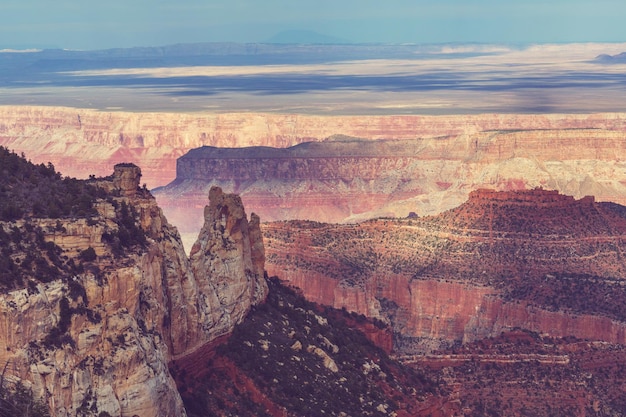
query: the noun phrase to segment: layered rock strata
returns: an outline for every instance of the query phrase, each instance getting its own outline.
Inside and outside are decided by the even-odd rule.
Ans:
[[[82,109],[8,106],[0,108],[0,144],[19,152],[25,152],[37,163],[50,161],[67,175],[85,178],[90,174],[107,175],[111,165],[126,160],[144,167],[142,180],[151,188],[165,185],[176,179],[175,185],[156,195],[167,216],[181,231],[194,232],[200,227],[205,196],[213,184],[241,195],[246,206],[266,220],[303,218],[331,222],[354,221],[383,216],[405,216],[412,210],[421,215],[436,214],[461,204],[471,190],[484,187],[505,190],[544,186],[575,196],[594,195],[599,200],[625,203],[626,187],[621,178],[626,175],[623,159],[626,118],[623,114],[594,114],[582,115],[497,114],[430,116],[329,116],[246,113],[242,114],[181,114],[104,112]],[[176,173],[176,160],[191,149],[207,146],[226,148],[257,146],[284,148],[305,142],[323,141],[334,135],[344,135],[370,140],[410,140],[415,151],[409,160],[396,154],[397,147],[382,145],[378,154],[386,165],[375,180],[360,176],[377,161],[354,155],[348,160],[330,159],[325,163],[326,175],[320,181],[317,171],[308,179],[286,181],[272,165],[260,168],[260,160],[248,167],[250,153],[224,156],[220,178],[206,175],[199,179],[189,166]],[[247,167],[246,181],[236,180],[239,171]]]
[[[304,219],[328,222],[348,222],[383,216],[407,216],[412,210],[420,215],[435,214],[451,208],[465,200],[471,190],[486,187],[498,190],[530,189],[539,186],[557,190],[579,198],[593,194],[598,200],[626,203],[626,168],[620,155],[626,155],[624,133],[606,130],[572,129],[567,130],[515,131],[497,131],[433,138],[370,141],[338,137],[322,142],[301,144],[287,149],[259,147],[238,149],[198,148],[179,158],[177,165],[177,179],[166,187],[154,191],[169,218],[186,231],[200,226],[187,221],[191,213],[199,213],[203,197],[211,186],[217,185],[240,194],[245,204],[267,220]]]
[[[574,145],[588,157],[595,157],[594,149],[588,149],[585,137],[572,137],[572,132],[582,129],[626,132],[626,116],[622,114],[498,114],[431,116],[323,116],[296,114],[232,113],[223,114],[139,113],[113,112],[56,107],[0,106],[0,144],[18,152],[24,152],[36,163],[51,162],[66,175],[84,178],[91,174],[107,175],[114,163],[131,162],[143,167],[143,179],[150,188],[167,184],[174,179],[176,159],[191,149],[203,146],[230,147],[265,146],[284,148],[304,142],[319,141],[338,134],[368,139],[464,138],[470,143],[475,143],[471,136],[483,132],[488,136],[500,132],[535,139],[546,149],[553,149],[553,144],[546,137],[562,134],[563,140],[578,140]],[[457,149],[456,144],[451,144],[448,149]]]
[[[464,205],[436,216],[423,218],[383,219],[351,225],[336,225],[297,221],[264,224],[268,273],[276,275],[302,289],[305,296],[314,301],[385,320],[392,324],[396,337],[396,348],[402,351],[428,351],[447,344],[472,341],[498,335],[503,331],[519,328],[558,337],[571,336],[620,344],[626,344],[626,311],[622,307],[626,297],[623,289],[626,266],[623,257],[626,220],[623,207],[606,203],[597,203],[590,197],[579,200],[550,191],[538,189],[514,192],[475,191]]]
[[[210,203],[205,209],[205,222],[196,242],[191,249],[190,260],[192,273],[198,280],[202,294],[216,294],[217,299],[207,303],[203,308],[206,315],[214,315],[208,328],[211,339],[228,332],[243,319],[251,306],[262,302],[267,294],[267,286],[264,279],[264,267],[265,257],[259,217],[253,212],[248,222],[240,197],[232,194],[224,194],[220,188],[215,187],[210,190],[209,198]],[[220,306],[216,314],[215,305]]]
[[[253,305],[262,301],[268,292],[263,276],[263,247],[257,218],[248,223],[240,200],[217,189],[212,191],[203,229],[197,244],[198,250],[191,259],[186,256],[177,230],[167,222],[155,200],[148,192],[139,188],[140,172],[136,166],[126,164],[116,166],[114,175],[108,179],[92,181],[110,192],[108,198],[97,203],[99,215],[86,221],[33,219],[46,232],[45,239],[61,247],[63,256],[76,257],[90,247],[95,249],[95,259],[85,267],[85,272],[24,289],[11,291],[0,296],[0,364],[8,364],[4,377],[8,380],[20,380],[33,389],[34,395],[46,401],[55,416],[96,416],[105,413],[112,416],[185,416],[186,412],[167,366],[172,359],[187,355],[219,336],[228,333]],[[110,239],[121,231],[120,207],[130,207],[130,212],[137,214],[133,221],[146,237],[145,244],[127,247],[124,253],[113,254]],[[0,224],[6,229],[11,224]]]

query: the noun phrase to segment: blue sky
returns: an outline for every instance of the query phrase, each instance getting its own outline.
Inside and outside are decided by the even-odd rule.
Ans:
[[[352,42],[429,43],[458,42],[511,43],[579,42],[626,42],[626,3],[622,0],[409,0],[222,0],[53,0],[2,0],[0,7],[0,48],[45,48],[96,49],[117,47],[152,46],[186,42],[264,42],[282,31],[307,30]]]

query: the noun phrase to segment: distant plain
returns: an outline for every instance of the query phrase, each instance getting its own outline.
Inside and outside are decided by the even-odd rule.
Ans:
[[[560,44],[515,46],[470,44],[412,45],[282,45],[260,44],[199,44],[92,51],[49,50],[22,52],[5,50],[0,52],[0,105],[39,105],[144,112],[259,112],[340,115],[523,113],[589,113],[626,111],[626,61],[618,55],[626,50],[626,44]]]

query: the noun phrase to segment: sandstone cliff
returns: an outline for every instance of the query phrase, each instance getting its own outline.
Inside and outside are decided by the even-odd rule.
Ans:
[[[86,219],[34,219],[0,223],[3,233],[14,233],[21,228],[40,230],[51,251],[40,259],[53,259],[59,246],[59,262],[81,263],[72,275],[65,274],[37,283],[41,278],[35,275],[28,279],[27,288],[7,291],[0,296],[0,363],[8,365],[5,377],[10,380],[20,379],[32,387],[34,395],[45,400],[55,416],[97,416],[101,413],[117,416],[186,416],[180,396],[167,367],[169,361],[189,354],[220,335],[230,332],[252,306],[264,299],[267,289],[263,276],[263,248],[257,218],[248,224],[241,201],[216,189],[212,192],[203,230],[212,230],[200,236],[197,246],[203,248],[190,261],[185,254],[177,230],[167,222],[153,197],[139,186],[141,172],[135,165],[123,164],[115,167],[113,176],[91,182],[108,191],[107,197],[96,203],[98,214]],[[20,244],[11,243],[15,260],[25,262]]]
[[[220,313],[212,321],[210,330],[211,338],[227,333],[239,322],[243,319],[251,306],[264,300],[267,293],[267,286],[264,279],[264,251],[259,218],[253,213],[249,222],[239,197],[232,194],[224,194],[220,188],[214,186],[209,193],[210,204],[205,207],[205,222],[197,241],[191,249],[190,259],[193,275],[197,278],[203,294],[216,294],[217,300],[204,306],[208,314]]]
[[[328,222],[345,222],[383,216],[405,216],[412,211],[422,215],[439,213],[460,204],[472,189],[488,187],[499,190],[527,189],[540,186],[558,190],[579,198],[590,194],[603,201],[626,202],[626,186],[620,178],[626,175],[620,156],[626,154],[622,132],[597,129],[518,131],[493,131],[434,138],[371,141],[345,138],[337,138],[316,143],[306,143],[285,149],[260,147],[236,149],[198,148],[178,159],[177,166],[177,179],[166,187],[156,189],[155,194],[169,217],[184,231],[200,226],[189,222],[190,213],[198,213],[203,197],[211,186],[217,185],[239,193],[247,207],[251,207],[266,220],[305,219]]]
[[[198,113],[192,114],[103,112],[94,110],[53,107],[0,106],[0,144],[19,152],[24,152],[36,163],[51,162],[66,175],[84,178],[91,174],[107,175],[112,165],[121,162],[134,162],[143,168],[143,179],[150,188],[167,184],[174,179],[176,159],[191,149],[203,146],[231,147],[266,146],[283,148],[310,141],[319,141],[338,134],[368,139],[402,139],[455,137],[483,132],[505,131],[540,141],[547,150],[553,145],[544,139],[552,131],[574,129],[598,129],[614,132],[626,132],[626,117],[622,114],[551,115],[503,114],[428,116],[320,116],[296,114],[231,113],[225,114]],[[589,157],[595,157],[593,150],[585,151],[587,142],[582,136],[577,146]],[[569,132],[563,140],[574,140]],[[452,150],[456,148],[454,143],[446,148]]]
[[[501,190],[532,188],[538,185],[575,196],[594,195],[599,200],[625,203],[626,187],[620,178],[626,175],[622,161],[626,120],[624,114],[583,114],[579,115],[497,114],[433,116],[321,116],[295,114],[215,114],[205,113],[185,114],[104,112],[82,109],[8,106],[0,108],[0,144],[27,154],[37,163],[50,161],[67,175],[85,178],[90,174],[107,175],[111,165],[125,160],[143,166],[143,180],[150,189],[177,180],[166,192],[155,193],[169,220],[185,232],[194,232],[200,227],[205,196],[213,185],[241,195],[246,206],[266,220],[291,219],[311,219],[330,222],[355,221],[382,216],[405,216],[412,210],[422,215],[439,213],[463,203],[471,189],[486,187]],[[191,149],[207,146],[226,148],[257,146],[284,148],[305,142],[322,141],[334,135],[344,135],[370,140],[411,140],[414,153],[408,158],[396,156],[397,147],[381,145],[380,160],[354,155],[349,160],[330,159],[318,167],[328,174],[321,178],[315,171],[312,179],[288,180],[280,177],[281,168],[264,167],[259,159],[249,166],[250,158],[239,154],[222,157],[220,177],[212,177],[215,169],[199,167],[200,161],[180,167],[176,174],[176,160]],[[378,163],[382,164],[374,181],[366,175]],[[298,163],[292,159],[284,168]]]
[[[538,189],[514,192],[475,191],[464,205],[436,216],[423,218],[383,219],[351,225],[334,225],[300,221],[271,223],[264,225],[268,273],[276,275],[301,288],[306,297],[314,301],[383,319],[392,324],[396,335],[396,348],[402,351],[426,351],[452,343],[479,340],[517,327],[557,337],[570,336],[619,344],[626,344],[626,296],[622,287],[626,265],[621,255],[626,226],[623,206],[595,202],[592,198],[575,199],[555,192]]]

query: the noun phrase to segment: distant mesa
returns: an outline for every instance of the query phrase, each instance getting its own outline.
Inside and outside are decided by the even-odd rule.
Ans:
[[[622,63],[626,63],[626,51],[615,55],[603,54],[602,54],[596,57],[594,61],[599,63],[610,64]]]
[[[347,40],[326,35],[314,31],[304,30],[289,30],[280,32],[269,39],[266,43],[285,44],[341,44],[352,43]]]
[[[560,191],[578,198],[593,196],[599,201],[625,202],[624,185],[620,182],[615,157],[624,146],[622,133],[599,129],[539,129],[531,131],[486,131],[472,134],[470,141],[463,135],[412,139],[360,140],[353,137],[337,135],[323,141],[302,143],[284,148],[261,146],[239,148],[206,146],[190,150],[178,159],[176,179],[166,186],[155,189],[154,193],[169,219],[185,231],[196,230],[200,225],[188,223],[198,217],[205,197],[211,186],[216,185],[240,195],[245,204],[266,221],[296,219],[338,223],[351,222],[378,217],[406,217],[411,211],[420,216],[439,213],[456,206],[466,199],[470,190],[490,188],[500,191],[514,191],[542,187]]]

